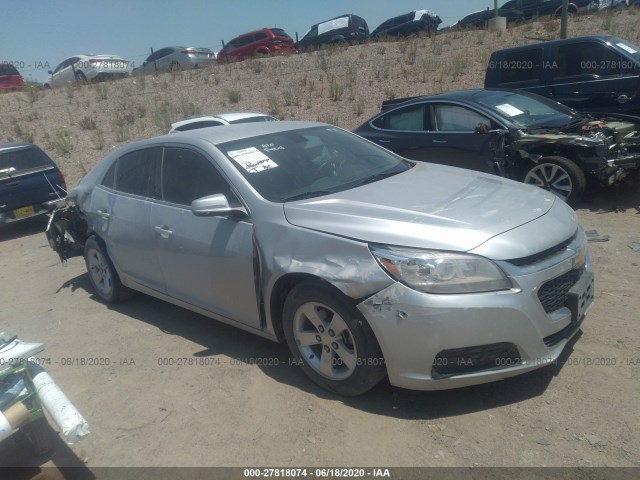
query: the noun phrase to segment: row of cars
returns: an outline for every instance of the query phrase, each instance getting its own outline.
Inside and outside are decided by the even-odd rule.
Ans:
[[[594,301],[594,279],[585,235],[568,203],[577,201],[588,176],[608,181],[640,165],[640,120],[629,116],[590,117],[532,93],[503,89],[481,89],[385,103],[381,111],[352,134],[333,126],[311,122],[277,122],[260,114],[189,118],[173,124],[170,135],[135,142],[113,151],[80,181],[50,218],[46,238],[62,259],[83,255],[95,293],[106,303],[125,301],[137,290],[284,344],[310,379],[323,388],[342,395],[358,395],[374,387],[385,375],[394,386],[423,390],[453,388],[507,378],[553,363],[580,328]],[[603,36],[602,40],[617,46],[622,40]],[[16,182],[16,170],[4,169]],[[515,180],[543,187],[536,189]]]
[[[409,35],[424,31],[430,33],[436,30],[441,21],[438,16],[427,10],[417,10],[388,19],[371,33],[365,20],[357,15],[346,14],[313,25],[299,41],[295,41],[281,28],[265,28],[240,35],[226,43],[217,54],[208,48],[202,47],[169,46],[152,51],[142,64],[132,69],[126,59],[117,55],[75,55],[64,60],[52,70],[48,72],[50,76],[44,84],[45,88],[59,87],[70,81],[89,82],[126,76],[131,71],[132,75],[166,72],[178,69],[188,69],[204,67],[217,63],[222,64],[259,56],[293,53],[330,43],[360,43],[371,37],[378,38],[385,36]],[[20,79],[19,83],[11,86],[17,89],[23,84],[16,70],[14,80]],[[0,74],[0,88],[2,88],[2,78]]]

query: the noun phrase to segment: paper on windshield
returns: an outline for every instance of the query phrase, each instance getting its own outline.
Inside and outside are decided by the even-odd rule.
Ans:
[[[245,149],[230,151],[229,150],[228,155],[249,173],[258,173],[270,169],[278,167],[278,165],[266,155],[253,146]]]
[[[508,104],[500,104],[502,105],[497,105],[496,108],[500,110],[504,113],[512,117],[525,113],[523,111],[512,105]]]
[[[616,45],[629,53],[634,54],[638,51],[629,46],[623,43],[617,43]]]

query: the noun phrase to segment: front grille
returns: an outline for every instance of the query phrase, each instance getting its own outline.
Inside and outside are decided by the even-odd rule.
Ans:
[[[577,232],[573,236],[562,242],[550,248],[532,255],[515,259],[507,260],[507,262],[517,266],[523,266],[533,264],[539,262],[556,254],[566,249],[568,245],[572,243],[576,239]]]
[[[562,275],[543,284],[538,291],[538,297],[546,313],[550,313],[562,307],[565,303],[567,299],[569,291],[580,278],[585,268],[578,269],[574,269]]]

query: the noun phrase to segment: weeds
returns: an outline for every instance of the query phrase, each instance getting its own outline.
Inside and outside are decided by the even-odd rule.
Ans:
[[[267,101],[268,109],[270,114],[275,116],[279,116],[281,112],[280,108],[280,104],[278,98],[276,94],[272,92],[269,92],[267,96]]]
[[[226,93],[227,100],[232,104],[236,104],[240,101],[241,95],[239,91],[234,89],[230,90],[227,90]]]
[[[335,102],[340,101],[344,92],[344,85],[340,84],[335,76],[336,75],[332,75],[330,80],[329,91],[330,99]]]
[[[95,120],[90,116],[84,116],[78,123],[79,127],[83,130],[95,130],[97,127]]]
[[[38,87],[34,85],[29,85],[24,88],[24,91],[27,101],[32,104],[36,102],[36,101],[40,99],[42,93],[39,87]]]
[[[95,92],[97,101],[106,101],[108,98],[108,87],[106,83],[100,83],[95,85]]]
[[[73,150],[75,146],[70,132],[64,129],[58,131],[50,141],[48,148],[54,150],[58,156],[62,156],[70,154]]]
[[[414,65],[416,61],[417,53],[417,42],[412,40],[409,44],[405,54],[405,62],[409,65]]]
[[[89,138],[93,146],[97,150],[103,150],[105,145],[105,140],[103,131],[99,128],[97,128],[90,133]]]

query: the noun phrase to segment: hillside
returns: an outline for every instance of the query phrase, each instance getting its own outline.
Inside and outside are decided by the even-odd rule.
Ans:
[[[560,21],[545,18],[498,33],[483,31],[449,31],[430,38],[417,38],[400,41],[372,43],[350,47],[335,47],[301,55],[257,59],[235,64],[147,77],[128,78],[120,81],[42,91],[35,88],[0,96],[0,141],[21,140],[33,142],[44,148],[61,167],[71,186],[111,149],[131,141],[166,133],[171,122],[188,115],[240,110],[256,110],[270,113],[281,119],[319,120],[352,130],[378,111],[382,100],[466,88],[482,87],[488,57],[495,49],[559,37]],[[632,7],[626,9],[571,18],[569,36],[600,33],[617,35],[636,44],[640,43],[640,8]]]

